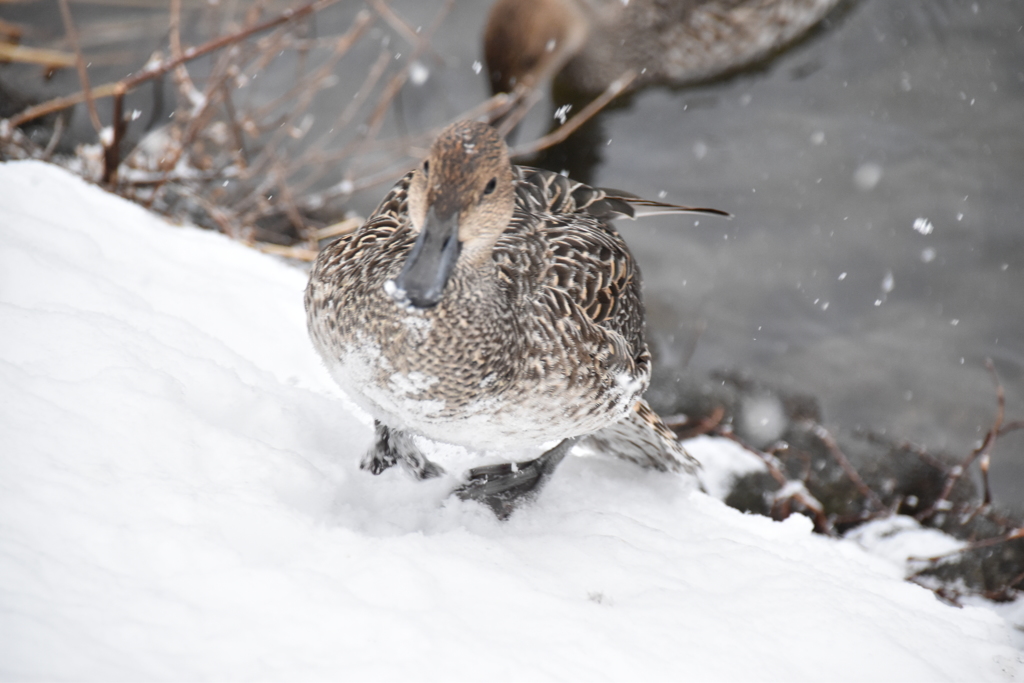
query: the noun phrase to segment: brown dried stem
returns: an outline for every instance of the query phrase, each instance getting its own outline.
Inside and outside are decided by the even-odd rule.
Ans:
[[[833,525],[828,518],[821,502],[808,491],[804,482],[789,479],[782,470],[782,464],[774,454],[760,450],[748,444],[730,431],[719,430],[718,435],[733,441],[762,460],[774,480],[779,484],[780,488],[776,493],[776,498],[773,502],[773,509],[780,500],[795,500],[811,513],[816,532],[828,535],[834,535]],[[789,511],[788,506],[783,508],[781,518],[788,516]]]
[[[865,483],[841,449],[832,435],[823,425],[808,421],[807,425],[825,445],[830,454],[843,470],[846,475],[865,498],[871,501],[872,505],[878,510],[888,511],[888,509],[874,490]]]
[[[637,76],[634,71],[628,71],[615,81],[600,95],[564,124],[554,131],[530,143],[516,147],[510,152],[513,157],[527,156],[563,141],[584,123],[591,118],[628,87]]]
[[[1005,408],[1005,395],[990,357],[986,362],[986,368],[992,376],[996,388],[997,404],[996,416],[992,427],[987,433],[981,444],[966,457],[961,464],[953,468],[948,474],[941,494],[930,506],[916,515],[917,521],[923,521],[933,516],[940,510],[946,507],[950,494],[957,483],[976,459],[981,458],[984,483],[984,498],[981,508],[989,505],[991,501],[991,496],[988,479],[988,464],[991,451],[998,437],[1002,432]]]
[[[91,122],[96,132],[100,133],[102,126],[97,110],[90,85],[86,63],[83,56],[78,35],[67,0],[59,0],[59,4],[62,18],[67,36],[75,54],[75,61],[82,89],[84,93]]]
[[[54,50],[24,46],[6,42],[0,42],[0,61],[6,61],[22,63],[29,63],[42,65],[50,69],[76,66],[76,55]]]
[[[119,92],[126,93],[143,83],[164,75],[182,64],[223,48],[240,42],[254,35],[320,11],[329,6],[335,4],[340,0],[319,0],[293,10],[288,9],[269,20],[211,40],[199,46],[186,49],[178,58],[165,60],[149,64],[141,70],[121,80],[81,91],[68,96],[59,97],[28,108],[10,119],[9,123],[12,128],[45,115],[94,98],[107,97]]]
[[[1020,539],[1024,539],[1024,528],[1015,528],[1000,536],[972,541],[961,548],[950,552],[934,556],[924,558],[918,557],[909,557],[907,560],[934,563],[967,552],[997,545],[1007,542]]]

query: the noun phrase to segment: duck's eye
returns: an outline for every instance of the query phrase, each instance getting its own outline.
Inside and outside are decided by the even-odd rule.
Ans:
[[[484,196],[491,194],[496,188],[496,178],[492,178],[487,184],[484,189],[483,194]]]
[[[429,160],[425,160],[422,165],[422,167],[424,174],[428,175],[429,173],[429,166],[430,168]]]

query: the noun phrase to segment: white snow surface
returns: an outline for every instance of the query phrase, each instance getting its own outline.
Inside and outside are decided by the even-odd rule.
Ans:
[[[0,164],[0,677],[6,680],[522,680],[870,680],[933,681],[1016,680],[1024,669],[1008,623],[988,609],[947,607],[926,590],[902,581],[902,570],[855,543],[812,536],[810,522],[798,516],[782,523],[739,513],[671,476],[595,457],[569,457],[538,500],[502,524],[480,505],[447,499],[453,478],[413,483],[397,467],[376,478],[357,469],[373,431],[337,392],[306,337],[302,301],[305,273],[211,232],[176,226],[50,165],[20,162]],[[709,463],[738,459],[706,438],[689,447]]]

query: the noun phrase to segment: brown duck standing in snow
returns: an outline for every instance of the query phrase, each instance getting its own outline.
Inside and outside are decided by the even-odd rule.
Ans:
[[[423,163],[400,180],[362,227],[322,249],[312,272],[305,299],[309,332],[316,348],[340,386],[376,419],[375,441],[360,465],[376,474],[397,463],[420,479],[440,475],[441,469],[422,454],[413,435],[475,449],[508,450],[560,442],[535,460],[473,469],[457,495],[486,503],[502,518],[522,499],[534,493],[576,443],[584,440],[594,449],[658,470],[694,473],[697,465],[641,397],[650,379],[651,361],[645,339],[640,273],[624,241],[608,222],[614,218],[678,212],[723,213],[644,200],[627,193],[592,188],[551,172],[513,165],[498,131],[483,123],[461,122],[442,131]]]

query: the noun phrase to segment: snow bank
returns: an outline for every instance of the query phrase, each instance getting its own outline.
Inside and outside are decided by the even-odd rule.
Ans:
[[[4,679],[335,679],[1012,680],[1023,669],[1006,623],[985,608],[947,608],[927,591],[901,581],[898,569],[852,544],[815,537],[803,517],[781,523],[737,513],[711,497],[688,491],[679,479],[596,458],[569,458],[539,501],[502,525],[478,505],[445,499],[451,480],[414,483],[395,470],[373,478],[355,466],[372,432],[338,395],[307,341],[301,305],[305,274],[210,232],[173,226],[54,167],[24,161],[0,166],[0,670]],[[705,460],[734,460],[720,443],[704,439],[692,449]]]

